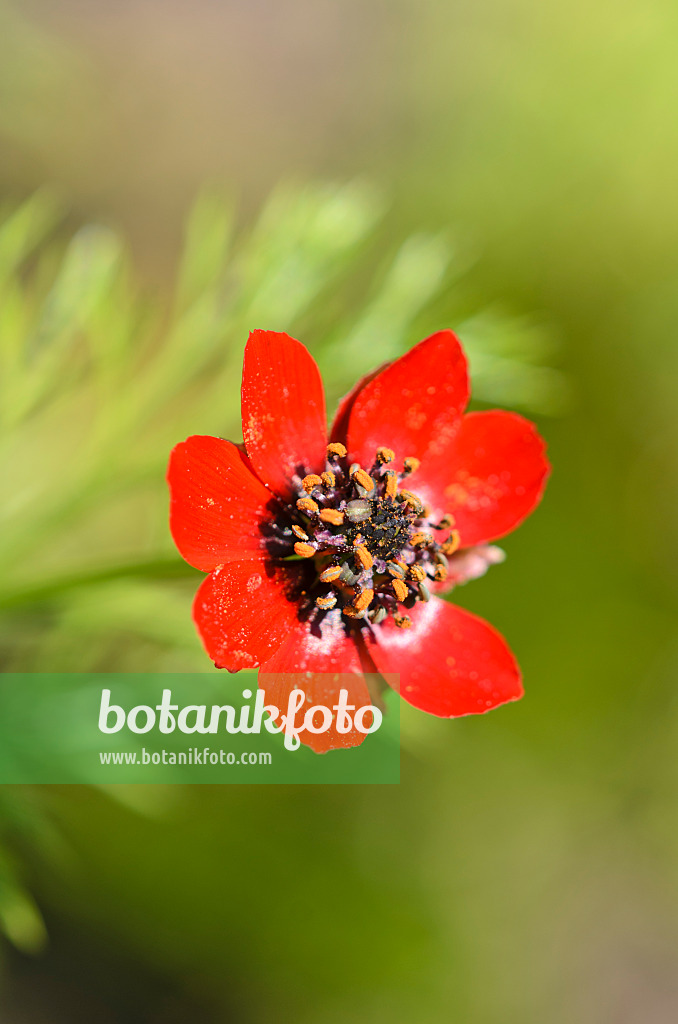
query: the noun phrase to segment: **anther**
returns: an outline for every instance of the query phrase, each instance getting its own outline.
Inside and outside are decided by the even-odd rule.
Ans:
[[[366,613],[365,609],[360,611],[350,605],[345,605],[342,609],[342,613],[346,616],[350,618],[357,619],[361,619],[365,618]]]
[[[335,457],[342,458],[347,455],[347,450],[345,446],[339,442],[333,442],[327,445],[327,455],[328,459]]]
[[[455,523],[455,519],[453,515],[447,512],[442,518],[438,524],[439,528],[443,529],[447,529],[452,527]]]
[[[354,601],[353,604],[353,608],[357,611],[364,611],[368,608],[372,601],[374,596],[374,591],[371,589],[367,589],[362,591]]]
[[[324,522],[338,526],[343,524],[344,520],[344,514],[339,510],[328,508],[320,511],[319,518]]]
[[[433,538],[430,533],[423,531],[417,531],[410,536],[410,542],[413,547],[424,547],[433,543]]]
[[[293,524],[291,529],[298,539],[304,541],[308,541],[308,536],[300,526]]]
[[[404,616],[396,615],[394,618],[394,622],[397,628],[410,628],[412,624],[411,618],[405,614]]]
[[[419,597],[425,602],[429,602],[431,595],[429,590],[425,583],[420,582],[418,587],[418,591]]]
[[[425,579],[426,575],[424,571],[420,566],[412,565],[409,569],[409,574],[411,578],[417,582],[421,582]]]
[[[440,549],[444,555],[448,556],[454,554],[459,549],[461,541],[459,531],[457,530],[453,530],[446,541],[440,546]]]
[[[373,557],[364,545],[360,545],[355,548],[355,554],[363,569],[366,571],[372,568],[373,564]]]
[[[327,583],[328,582],[332,582],[338,579],[342,574],[342,567],[338,566],[330,566],[321,573],[319,577],[320,581]]]
[[[351,476],[354,482],[362,487],[367,492],[371,492],[374,487],[374,481],[366,471],[359,467],[352,471]]]
[[[385,620],[388,614],[387,610],[384,606],[380,606],[375,609],[369,614],[370,621],[375,625],[379,624]]]
[[[316,554],[316,550],[311,544],[300,542],[296,542],[294,546],[294,550],[297,555],[303,558],[308,558],[312,557]]]
[[[406,569],[403,564],[392,561],[388,561],[386,566],[388,573],[393,577],[401,579],[405,578]]]
[[[334,607],[337,602],[337,598],[335,594],[332,594],[316,598],[316,606],[322,610],[328,610]]]
[[[395,457],[395,453],[392,449],[381,446],[377,448],[376,455],[377,461],[382,464],[386,464],[393,461]]]
[[[309,497],[301,498],[296,502],[296,506],[300,511],[311,512],[313,513],[318,512],[319,506],[314,500]]]
[[[436,567],[434,571],[434,579],[438,582],[444,581],[447,577],[448,573],[448,569],[444,564],[440,563]]]
[[[404,470],[404,474],[409,475],[415,472],[419,468],[420,464],[420,460],[414,457],[406,457],[403,462]]]
[[[398,480],[397,475],[394,471],[390,470],[385,472],[386,484],[386,497],[393,499],[395,499],[398,488]]]
[[[308,474],[302,481],[302,486],[308,495],[316,487],[322,485],[322,478],[316,474]]]
[[[336,483],[336,477],[333,471],[326,471],[321,474],[321,480],[323,485],[327,488],[331,489],[335,487]]]
[[[401,501],[409,505],[417,515],[421,516],[424,510],[424,505],[417,495],[408,490],[400,490],[399,497]]]
[[[407,597],[409,593],[409,589],[404,581],[395,577],[392,581],[392,586],[398,601],[403,602]]]

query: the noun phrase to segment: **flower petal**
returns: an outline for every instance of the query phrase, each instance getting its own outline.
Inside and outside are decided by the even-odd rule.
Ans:
[[[325,466],[327,435],[324,390],[318,367],[309,352],[302,344],[283,333],[256,330],[251,333],[244,354],[242,389],[242,427],[247,453],[259,478],[273,490],[288,498],[295,488],[289,482],[296,473],[302,477],[308,472],[321,472]]]
[[[460,430],[445,454],[422,464],[412,479],[412,488],[432,505],[435,514],[452,513],[464,547],[481,544],[501,537],[513,530],[532,512],[541,499],[550,469],[545,453],[545,444],[533,424],[517,414],[500,410],[471,413],[464,416]]]
[[[193,617],[206,651],[217,667],[235,671],[255,668],[269,659],[298,623],[296,603],[290,599],[290,591],[293,584],[292,570],[271,564],[260,557],[229,563],[216,569],[202,582],[194,600]]]
[[[192,436],[175,447],[171,453],[167,475],[170,492],[170,531],[183,558],[197,569],[209,572],[218,565],[261,551],[262,536],[259,525],[271,517],[267,507],[276,499],[261,483],[254,473],[245,455],[232,442],[209,436]]]
[[[466,359],[458,339],[452,331],[446,330],[430,336],[372,378],[352,400],[346,442],[351,458],[368,467],[372,464],[376,448],[385,445],[396,452],[396,469],[401,469],[404,457],[413,456],[422,461],[446,449],[459,428],[461,416],[469,399],[469,389]]]
[[[357,397],[366,385],[392,363],[386,362],[358,380],[351,390],[340,400],[333,421],[330,432],[330,440],[346,444],[350,415]]]
[[[296,722],[301,722],[305,713],[311,706],[322,705],[331,708],[336,705],[342,688],[348,690],[348,704],[358,708],[372,703],[361,663],[361,654],[352,629],[345,626],[338,610],[325,616],[321,623],[311,629],[309,623],[300,623],[259,672],[259,686],[266,691],[267,701],[285,711],[290,693],[295,687],[303,690],[306,695],[306,703],[297,714]],[[356,746],[363,742],[366,735],[353,727],[348,733],[339,733],[335,721],[326,732],[315,734],[300,732],[300,740],[318,753]],[[364,670],[375,672],[368,660]]]
[[[518,699],[523,693],[519,668],[503,637],[488,623],[467,611],[433,597],[429,603],[416,605],[411,611],[412,627],[408,629],[397,628],[390,618],[365,637],[369,652],[378,670],[389,678],[399,673],[401,696],[412,705],[426,712],[442,717],[452,717],[485,712],[505,702]]]

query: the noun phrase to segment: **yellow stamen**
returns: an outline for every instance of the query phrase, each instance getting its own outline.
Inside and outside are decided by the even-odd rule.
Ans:
[[[355,554],[363,569],[367,571],[373,567],[373,557],[364,545],[360,545],[355,548]]]
[[[414,565],[410,567],[409,573],[411,578],[416,581],[420,582],[424,580],[426,576],[426,574],[422,568]]]
[[[312,491],[314,487],[320,486],[322,483],[322,478],[316,474],[308,474],[302,481],[302,487],[308,494]]]
[[[407,615],[401,616],[396,615],[394,618],[394,622],[397,628],[410,628],[412,624],[411,618]]]
[[[327,610],[333,608],[336,604],[337,600],[336,595],[332,594],[324,597],[318,597],[315,602],[317,607],[323,610]]]
[[[403,464],[405,473],[408,474],[414,473],[420,466],[420,460],[414,457],[408,457],[404,459]]]
[[[386,497],[393,499],[396,497],[398,486],[398,482],[396,472],[390,470],[385,473],[386,481]]]
[[[360,593],[353,603],[354,609],[359,612],[368,608],[374,596],[374,591],[371,589],[366,589]]]
[[[292,525],[292,530],[297,537],[298,538],[303,541],[307,541],[309,539],[307,534],[303,530],[299,525]]]
[[[342,572],[342,568],[339,566],[331,566],[327,568],[320,574],[319,579],[323,582],[331,582],[339,578]]]
[[[434,579],[439,582],[443,581],[447,578],[448,572],[445,566],[441,564],[436,566],[434,573]]]
[[[352,472],[352,479],[367,491],[371,491],[374,486],[374,481],[366,471],[359,467]]]
[[[443,529],[447,529],[452,527],[455,523],[455,519],[453,515],[447,512],[440,521],[439,526]]]
[[[386,464],[393,461],[395,457],[395,454],[393,450],[389,448],[381,446],[382,447],[377,448],[376,457],[378,462],[382,464]]]
[[[317,512],[319,508],[318,504],[312,499],[308,497],[304,498],[300,498],[296,503],[296,506],[299,510],[309,512]]]
[[[343,458],[347,455],[347,450],[345,446],[338,442],[333,442],[327,445],[327,454],[328,458],[335,457]]]
[[[309,544],[301,542],[296,542],[294,546],[294,550],[297,555],[303,558],[308,558],[313,557],[316,553],[315,548]]]
[[[431,534],[423,531],[418,531],[411,535],[410,541],[413,547],[421,546],[426,546],[432,543],[433,541]]]
[[[330,524],[340,526],[344,521],[344,515],[341,511],[334,509],[324,509],[320,512],[319,517],[322,521]]]
[[[452,530],[448,538],[441,546],[440,550],[446,555],[454,554],[459,548],[461,543],[459,531],[457,530]]]
[[[342,613],[349,618],[364,618],[364,613],[355,609],[355,608],[349,605],[343,606]]]
[[[335,474],[331,471],[326,471],[321,474],[321,479],[324,486],[328,488],[334,488],[336,483],[336,478]]]
[[[395,577],[392,581],[392,586],[398,601],[402,602],[406,599],[409,593],[409,590],[405,582]]]
[[[424,511],[423,503],[416,494],[408,490],[401,490],[400,495],[401,499],[411,507],[415,513],[420,514]]]

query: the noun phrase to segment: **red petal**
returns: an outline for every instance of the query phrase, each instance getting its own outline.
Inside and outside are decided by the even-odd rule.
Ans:
[[[271,516],[266,507],[275,499],[256,477],[245,455],[232,442],[208,436],[193,436],[175,447],[170,456],[167,478],[170,489],[170,529],[176,545],[185,560],[202,571],[210,571],[218,565],[259,553],[263,536],[257,526]]]
[[[323,384],[315,361],[304,346],[286,334],[258,330],[251,333],[244,354],[242,389],[242,426],[247,453],[260,479],[277,493],[287,497],[295,490],[289,482],[296,472],[303,477],[308,472],[323,472],[326,456],[327,430]]]
[[[338,611],[325,616],[316,635],[307,623],[300,623],[259,672],[259,686],[266,691],[267,703],[273,704],[285,712],[290,692],[296,687],[302,689],[306,695],[306,703],[297,714],[296,722],[301,722],[304,711],[315,705],[323,705],[331,708],[336,705],[342,688],[348,690],[348,704],[358,708],[372,703],[363,672],[360,653],[352,632],[347,631]],[[354,728],[347,733],[339,733],[334,723],[325,733],[311,734],[306,731],[300,733],[300,740],[319,754],[329,750],[357,746],[365,740],[365,734]],[[375,670],[368,663],[366,671]]]
[[[505,702],[518,699],[523,693],[519,668],[503,637],[487,622],[465,610],[434,597],[428,603],[416,605],[411,611],[412,625],[410,629],[397,628],[390,618],[365,637],[369,652],[379,671],[388,676],[400,673],[400,695],[416,708],[441,717],[452,717],[485,712]]]
[[[346,443],[350,415],[357,397],[366,385],[392,363],[384,363],[358,380],[351,390],[341,399],[336,411],[330,432],[330,440]]]
[[[255,668],[268,660],[298,623],[296,604],[286,596],[293,581],[292,570],[273,565],[260,558],[253,558],[217,567],[203,582],[197,592],[193,607],[193,617],[206,650],[217,667],[235,671]]]
[[[550,469],[545,453],[545,444],[532,423],[515,413],[495,410],[468,414],[463,419],[461,429],[445,455],[422,464],[412,479],[412,488],[431,504],[436,514],[453,513],[463,548],[496,539],[510,532],[532,512],[541,499]]]
[[[453,332],[446,330],[437,333],[424,340],[403,356],[389,365],[366,384],[353,400],[349,418],[347,446],[352,458],[367,467],[372,465],[376,448],[383,444],[396,452],[396,468],[401,469],[404,457],[413,456],[422,461],[446,449],[459,428],[461,415],[468,402],[469,390],[466,359],[458,339]]]

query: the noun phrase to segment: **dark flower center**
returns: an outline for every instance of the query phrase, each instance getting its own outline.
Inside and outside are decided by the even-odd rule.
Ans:
[[[446,515],[436,523],[421,498],[401,485],[418,469],[418,459],[404,459],[404,471],[398,474],[388,467],[395,457],[391,449],[379,447],[369,473],[358,464],[348,465],[346,448],[338,442],[328,445],[325,472],[298,477],[298,497],[275,511],[269,546],[275,557],[300,563],[301,583],[300,594],[304,604],[324,612],[338,606],[348,619],[367,620],[376,625],[392,614],[397,626],[408,628],[412,621],[400,608],[411,609],[417,601],[429,601],[429,583],[446,579],[449,557],[459,548],[459,534],[453,528],[453,516]]]
[[[408,506],[394,501],[377,498],[369,501],[369,517],[364,521],[351,527],[345,534],[352,545],[363,543],[369,553],[375,557],[392,558],[408,543],[412,518],[408,511]]]

